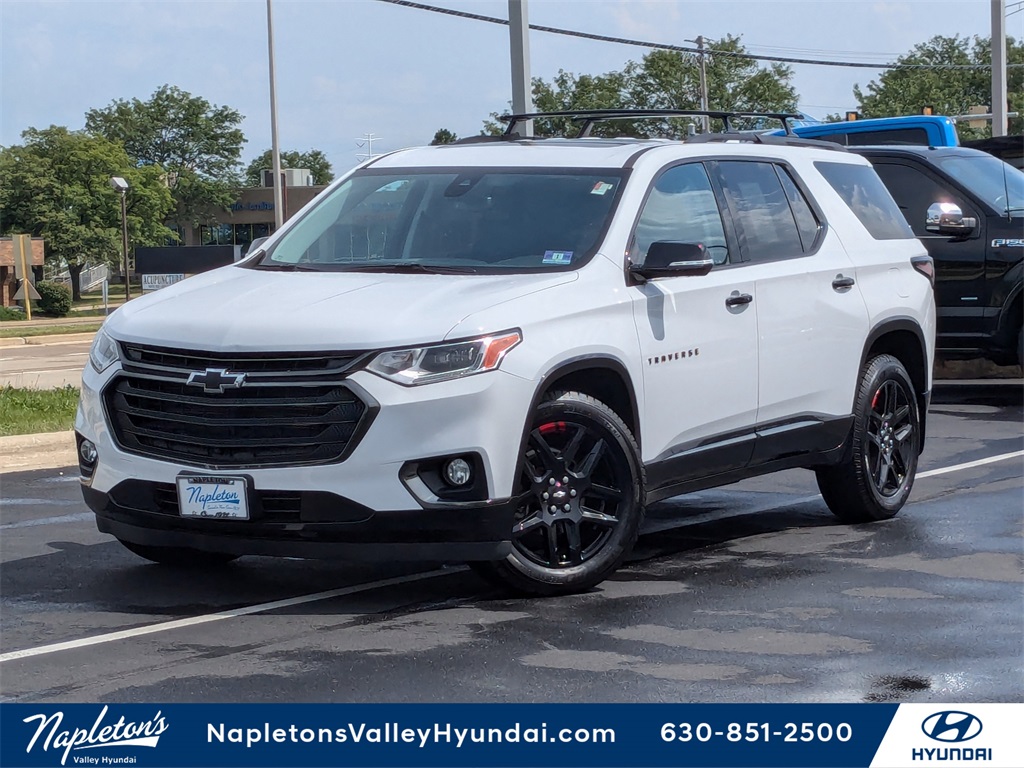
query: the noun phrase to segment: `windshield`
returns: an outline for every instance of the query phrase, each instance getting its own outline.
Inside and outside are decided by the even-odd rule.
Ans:
[[[623,172],[592,169],[479,169],[465,170],[417,169],[401,171],[364,170],[346,180],[303,216],[277,244],[255,264],[255,268],[330,271],[491,272],[568,270],[582,264],[596,249],[622,187]]]
[[[936,161],[942,170],[959,182],[976,196],[1003,215],[1010,214],[1016,217],[1024,213],[1024,173],[991,155],[973,155],[967,156],[956,156],[940,157]]]

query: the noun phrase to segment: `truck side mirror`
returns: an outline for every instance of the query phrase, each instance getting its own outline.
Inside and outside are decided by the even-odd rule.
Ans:
[[[956,203],[942,202],[936,202],[929,206],[926,216],[926,230],[937,234],[964,237],[970,235],[977,225],[977,220],[972,217],[964,217],[961,209]]]

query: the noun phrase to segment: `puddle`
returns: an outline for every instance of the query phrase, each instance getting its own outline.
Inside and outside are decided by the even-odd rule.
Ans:
[[[899,676],[885,675],[873,679],[871,685],[872,690],[865,694],[863,701],[877,703],[897,701],[914,693],[931,689],[932,685],[929,679],[917,676]]]

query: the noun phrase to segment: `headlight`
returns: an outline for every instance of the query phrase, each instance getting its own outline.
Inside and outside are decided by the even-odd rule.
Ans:
[[[101,329],[96,334],[89,353],[89,360],[92,366],[97,372],[101,373],[119,359],[119,352],[117,343],[107,334]]]
[[[369,363],[368,370],[392,381],[408,386],[428,383],[470,375],[496,369],[506,353],[520,342],[522,338],[518,330],[465,341],[383,352]]]

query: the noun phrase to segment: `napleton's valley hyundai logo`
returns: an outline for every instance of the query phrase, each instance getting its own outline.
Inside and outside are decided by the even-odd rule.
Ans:
[[[193,386],[202,386],[205,393],[222,393],[227,389],[241,388],[246,378],[246,373],[230,373],[225,369],[208,368],[204,371],[191,372],[186,384]]]
[[[932,714],[922,722],[922,730],[930,738],[940,742],[953,743],[965,742],[978,736],[982,730],[982,724],[979,718],[969,713],[957,711],[946,711]]]
[[[43,752],[55,751],[61,754],[60,765],[66,765],[72,752],[80,753],[72,757],[72,764],[102,765],[133,764],[137,762],[133,756],[125,754],[122,749],[115,750],[115,755],[97,753],[93,750],[139,747],[156,748],[161,734],[168,730],[169,726],[159,710],[151,719],[140,721],[126,721],[123,715],[115,721],[107,719],[108,707],[104,705],[98,716],[91,725],[65,727],[63,710],[48,714],[36,714],[22,719],[25,724],[36,724],[36,729],[26,748],[26,753],[30,753],[37,747]],[[83,754],[80,750],[90,750]]]

